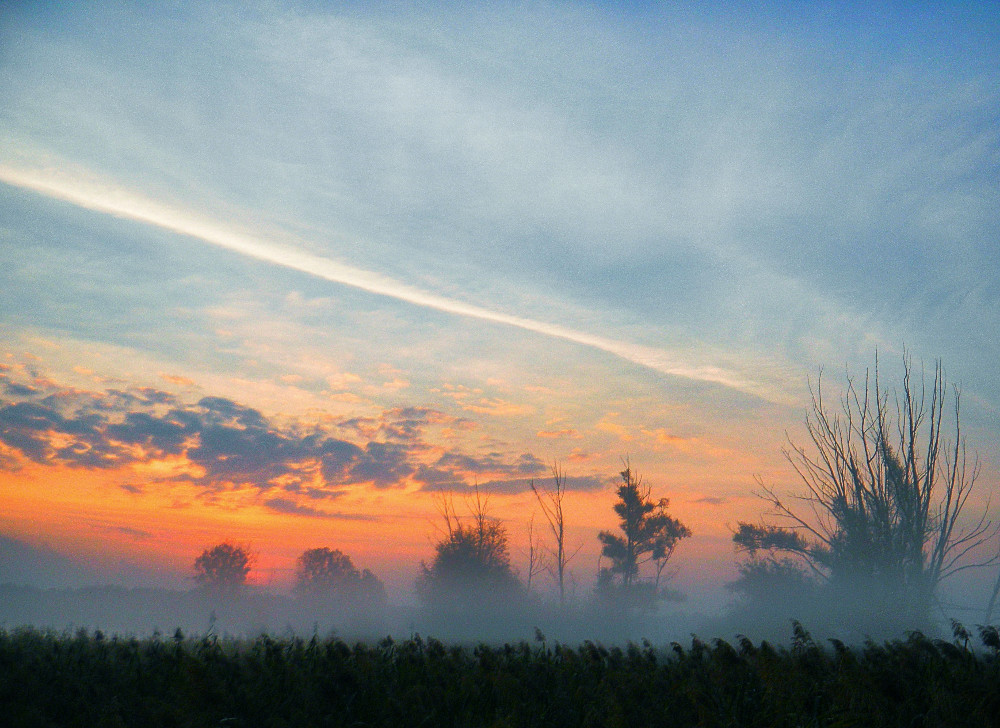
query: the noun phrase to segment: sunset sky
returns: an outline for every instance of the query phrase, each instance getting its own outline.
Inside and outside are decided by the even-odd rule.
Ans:
[[[404,595],[440,534],[439,498],[451,492],[460,511],[475,484],[510,531],[513,560],[523,573],[529,518],[542,525],[528,482],[547,483],[554,462],[570,477],[566,507],[577,589],[588,592],[598,568],[597,530],[615,527],[613,488],[624,457],[695,535],[677,549],[675,584],[694,593],[716,587],[734,574],[731,527],[761,514],[755,478],[782,491],[796,488],[781,451],[786,435],[801,442],[810,381],[822,373],[831,390],[878,359],[889,382],[900,373],[904,346],[919,369],[943,358],[949,380],[961,385],[964,433],[982,463],[979,506],[1000,481],[1000,13],[974,3],[848,11],[835,4],[739,3],[711,10],[696,4],[615,3],[403,4],[302,3],[3,3],[0,27],[0,535],[77,559],[111,582],[183,584],[200,549],[230,538],[258,553],[254,582],[285,589],[297,554],[314,545],[341,549]]]

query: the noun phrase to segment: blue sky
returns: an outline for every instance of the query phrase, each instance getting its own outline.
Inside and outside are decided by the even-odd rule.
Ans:
[[[374,417],[411,405],[473,420],[481,440],[463,442],[463,453],[566,460],[577,453],[580,478],[611,474],[626,452],[689,501],[742,498],[753,473],[779,468],[782,433],[802,421],[808,377],[864,371],[877,349],[892,370],[905,347],[919,363],[941,358],[964,392],[967,422],[993,483],[997,467],[988,460],[1000,432],[1000,244],[1000,14],[971,4],[846,11],[839,6],[762,3],[721,7],[554,3],[481,7],[276,3],[12,5],[0,11],[0,298],[0,324],[8,359],[65,385],[104,391],[112,385],[173,387],[176,396],[223,396],[278,419]],[[676,476],[669,441],[729,455],[691,462]],[[738,510],[713,514],[720,524],[751,507]]]

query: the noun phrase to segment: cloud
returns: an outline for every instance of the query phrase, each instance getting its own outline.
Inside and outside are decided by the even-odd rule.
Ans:
[[[445,453],[436,461],[436,466],[453,470],[460,470],[475,474],[480,474],[498,469],[502,464],[499,453],[492,453],[478,457],[466,454],[456,453]]]
[[[499,398],[481,399],[476,403],[466,403],[462,405],[465,410],[479,414],[486,414],[497,417],[522,417],[530,415],[535,411],[533,406],[513,403]]]
[[[680,451],[686,455],[701,456],[716,458],[723,458],[731,454],[728,450],[714,445],[699,437],[688,437],[675,435],[662,428],[657,428],[652,430],[642,429],[643,434],[651,438],[659,450],[666,448]]]
[[[15,397],[27,397],[38,393],[40,391],[37,388],[22,384],[6,383],[5,388],[8,394]]]
[[[528,453],[523,453],[518,457],[515,469],[517,473],[524,474],[536,474],[548,471],[547,465],[538,458],[532,454]]]
[[[160,372],[159,375],[164,381],[174,384],[187,387],[195,387],[195,382],[189,378],[179,375]]]
[[[707,496],[689,501],[692,503],[716,506],[725,504],[729,501],[726,497],[711,496]]]
[[[366,521],[378,521],[378,517],[370,515],[323,511],[309,506],[303,505],[287,498],[275,497],[264,501],[265,507],[276,512],[288,515],[303,516],[313,518]]]
[[[576,430],[572,428],[566,428],[566,429],[551,431],[537,431],[536,436],[540,438],[551,439],[580,439],[581,437],[580,433]]]
[[[153,534],[145,530],[127,526],[115,526],[111,527],[106,528],[138,540],[147,540],[153,538]]]
[[[100,428],[103,418],[95,414],[87,414],[66,418],[50,406],[38,403],[21,402],[0,406],[0,441],[16,451],[37,462],[58,461],[99,468],[115,466],[116,457],[115,447],[104,444]]]
[[[786,398],[783,393],[735,371],[720,366],[688,364],[679,354],[648,346],[617,340],[556,324],[501,312],[421,289],[376,272],[360,269],[311,252],[250,234],[222,223],[152,199],[114,183],[99,180],[86,171],[76,170],[69,164],[61,164],[57,169],[16,167],[0,161],[0,182],[112,216],[144,223],[199,240],[251,258],[299,271],[326,280],[446,313],[513,327],[597,349],[664,374],[721,385],[767,399]],[[496,407],[496,402],[477,406]]]
[[[415,466],[410,462],[411,450],[404,445],[396,443],[373,442],[366,443],[363,450],[350,467],[350,480],[357,482],[369,482],[377,487],[382,488],[398,485],[415,471]]]
[[[413,475],[413,479],[421,484],[421,490],[430,492],[451,491],[468,491],[471,487],[466,479],[457,475],[451,470],[421,464]]]
[[[331,489],[327,487],[307,487],[303,489],[298,489],[290,487],[285,490],[300,492],[307,497],[314,500],[332,500],[340,498],[347,495],[348,491],[343,489]]]
[[[433,464],[420,467],[413,475],[414,480],[422,483],[421,489],[427,491],[466,491],[475,488],[481,477],[489,477],[488,483],[500,482],[497,476],[539,475],[548,471],[545,463],[531,453],[523,453],[515,457],[506,456],[498,451],[479,455],[457,452],[445,452]]]
[[[505,480],[493,480],[479,484],[479,488],[483,491],[504,494],[516,494],[529,491],[533,481],[538,485],[545,485],[537,479],[525,478]],[[565,486],[567,490],[590,492],[601,490],[615,479],[596,476],[565,476]]]
[[[39,464],[102,469],[133,468],[145,478],[188,481],[211,491],[247,485],[267,493],[279,488],[287,494],[275,502],[281,508],[286,501],[315,511],[291,497],[313,501],[337,499],[346,493],[345,486],[368,485],[378,488],[402,487],[413,481],[426,489],[463,489],[476,478],[532,475],[546,471],[542,461],[529,452],[509,456],[497,451],[476,455],[428,442],[429,428],[447,429],[465,421],[432,408],[414,406],[390,409],[375,417],[333,421],[326,430],[313,423],[278,425],[260,411],[225,397],[207,396],[190,403],[149,388],[87,392],[51,383],[45,392],[33,392],[30,401],[0,400],[0,442],[7,447],[3,467],[15,467],[9,455],[15,454]],[[340,431],[362,436],[360,441],[339,437]],[[124,485],[126,491],[138,494],[143,490],[137,485]]]
[[[603,419],[594,425],[595,430],[608,433],[616,436],[622,442],[626,443],[631,441],[633,437],[628,428],[616,422],[612,421],[612,418],[617,417],[617,413],[608,413]]]

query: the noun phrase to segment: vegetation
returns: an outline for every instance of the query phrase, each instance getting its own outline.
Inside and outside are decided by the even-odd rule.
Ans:
[[[259,638],[249,641],[186,638],[178,630],[171,639],[106,638],[101,632],[68,634],[0,631],[0,698],[6,725],[113,726],[401,726],[766,726],[839,725],[894,726],[991,726],[1000,724],[1000,640],[996,628],[981,628],[978,652],[964,627],[956,626],[956,641],[938,641],[913,633],[905,640],[850,648],[836,641],[826,650],[796,623],[789,649],[739,639],[735,646],[719,639],[659,650],[648,644],[608,648],[589,642],[573,647],[544,643],[462,648],[419,638],[352,646],[336,640]]]
[[[252,556],[247,549],[226,542],[205,550],[194,561],[194,578],[197,585],[209,591],[227,593],[232,593],[244,585],[252,565]]]
[[[322,547],[309,549],[303,552],[297,560],[294,592],[301,598],[316,600],[331,599],[344,603],[359,602],[366,604],[380,604],[386,601],[385,588],[378,578],[367,568],[360,572],[352,563],[350,557],[338,550]]]
[[[598,587],[601,595],[635,604],[652,604],[660,594],[660,583],[663,571],[672,556],[679,541],[691,536],[691,530],[667,513],[668,499],[651,500],[651,491],[627,464],[621,475],[623,482],[617,489],[618,501],[613,508],[620,518],[621,535],[607,531],[601,531],[598,536],[602,544],[602,556],[611,560],[611,566],[600,571]],[[650,580],[640,581],[640,566],[650,562],[655,566],[655,576]]]
[[[469,504],[470,512],[469,522],[463,522],[457,514],[450,499],[443,499],[441,503],[442,516],[445,522],[445,537],[435,545],[435,556],[430,565],[422,564],[422,573],[417,585],[419,594],[425,603],[451,610],[471,606],[483,606],[495,604],[498,598],[521,592],[521,586],[512,568],[509,551],[507,531],[501,521],[488,515],[488,497],[481,495],[477,489]]]
[[[567,552],[565,541],[565,520],[563,506],[567,483],[565,474],[557,464],[552,467],[553,483],[551,490],[537,485],[531,480],[530,487],[540,506],[552,534],[554,545],[550,550],[552,559],[551,572],[558,585],[560,606],[565,604],[565,591],[566,569],[568,564],[576,554],[579,548],[572,553]],[[532,575],[534,557],[529,561],[529,579]],[[532,550],[532,557],[534,556],[534,544],[529,535],[529,546]]]
[[[797,472],[805,490],[793,498],[799,508],[767,487],[761,493],[780,523],[739,524],[732,540],[747,557],[737,589],[746,592],[754,590],[752,583],[783,578],[786,584],[803,583],[806,571],[819,583],[829,602],[845,608],[855,595],[870,604],[875,600],[885,610],[914,628],[927,623],[940,581],[957,572],[975,566],[967,558],[997,533],[984,514],[967,522],[961,520],[978,475],[978,461],[968,459],[961,431],[959,390],[953,389],[951,440],[945,438],[946,382],[942,366],[937,362],[931,383],[914,381],[911,361],[904,357],[902,387],[892,395],[880,385],[877,358],[873,375],[866,374],[863,386],[849,378],[840,406],[831,408],[824,399],[821,380],[812,391],[811,409],[806,421],[810,446],[792,445],[786,456]]]

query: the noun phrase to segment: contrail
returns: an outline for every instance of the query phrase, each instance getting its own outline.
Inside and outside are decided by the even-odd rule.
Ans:
[[[118,217],[145,223],[199,240],[259,260],[286,267],[334,282],[439,311],[510,326],[594,348],[664,374],[717,384],[773,401],[787,399],[772,388],[745,378],[732,371],[712,366],[695,366],[678,361],[663,350],[607,338],[555,324],[500,312],[426,291],[377,273],[349,266],[328,258],[292,248],[229,228],[216,222],[163,204],[119,187],[87,179],[76,178],[59,171],[23,170],[0,164],[0,181],[84,208]]]

